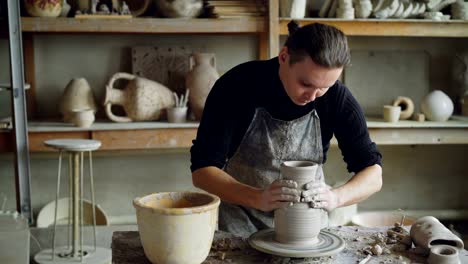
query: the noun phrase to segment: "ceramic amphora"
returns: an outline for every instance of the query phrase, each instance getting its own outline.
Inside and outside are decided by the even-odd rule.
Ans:
[[[190,70],[186,77],[186,88],[190,90],[189,101],[190,108],[194,115],[197,120],[200,120],[202,115],[206,99],[214,84],[219,77],[219,75],[216,69],[216,62],[215,55],[211,53],[194,53],[190,58],[190,62],[189,64]]]
[[[321,209],[310,208],[309,203],[295,203],[291,206],[275,210],[274,215],[275,240],[281,243],[295,245],[312,245],[318,242],[318,235],[321,229],[321,218],[322,216]],[[282,163],[280,170],[281,175],[283,179],[296,181],[298,185],[298,190],[302,191],[305,184],[315,180],[319,169],[320,169],[320,165],[309,161],[287,161]]]
[[[61,13],[63,0],[25,0],[25,7],[27,12],[30,16],[37,17],[58,17]]]
[[[160,119],[164,110],[175,105],[175,101],[171,90],[163,85],[154,81],[127,73],[120,72],[113,75],[106,86],[106,94],[104,104],[107,116],[113,121],[118,122],[145,121],[156,120]],[[122,105],[127,115],[128,116],[118,116],[112,113],[112,105]],[[114,83],[120,79],[124,79],[129,81],[125,89],[114,89]]]
[[[434,90],[428,94],[424,97],[421,103],[421,110],[429,120],[434,121],[447,121],[453,113],[454,109],[454,105],[451,99],[443,92],[439,90]]]
[[[140,198],[135,198],[133,204],[136,210],[137,222],[141,240],[145,254],[152,263],[193,264],[198,264],[203,262],[209,254],[217,223],[220,200],[217,196],[208,193],[188,192],[164,192],[162,193],[156,193]]]
[[[436,245],[447,245],[455,247],[459,249],[463,249],[464,245],[462,240],[454,234],[447,228],[436,218],[432,216],[425,216],[417,219],[415,223],[411,226],[410,235],[415,245],[421,247],[425,249],[429,249]]]
[[[61,97],[60,104],[59,108],[65,122],[72,122],[74,112],[87,109],[91,109],[95,113],[97,108],[95,102],[94,95],[90,86],[85,78],[74,78],[69,82],[65,88]]]

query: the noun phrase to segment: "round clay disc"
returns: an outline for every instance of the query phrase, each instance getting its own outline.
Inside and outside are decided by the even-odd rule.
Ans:
[[[310,257],[318,257],[334,255],[345,249],[345,241],[340,237],[328,231],[322,230],[318,236],[318,243],[311,245],[296,245],[286,244],[275,241],[274,236],[274,229],[265,229],[251,235],[248,240],[249,244],[254,248],[265,253],[286,257],[295,257],[299,258]]]

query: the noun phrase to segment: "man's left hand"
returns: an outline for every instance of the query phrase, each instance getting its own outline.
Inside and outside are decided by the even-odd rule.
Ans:
[[[331,187],[327,185],[323,182],[312,182],[305,184],[304,189],[301,194],[301,202],[309,202],[312,208],[321,208],[326,210],[329,212],[338,207],[339,203],[338,195],[333,191]]]

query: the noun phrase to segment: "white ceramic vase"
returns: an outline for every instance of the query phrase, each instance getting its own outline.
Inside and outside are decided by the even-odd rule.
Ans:
[[[422,99],[421,106],[421,110],[429,120],[434,121],[447,121],[452,114],[454,109],[454,105],[451,99],[443,92],[439,90],[436,90],[431,92]]]
[[[157,8],[158,12],[162,15],[166,17],[173,18],[191,18],[199,16],[203,10],[203,0],[153,0]]]
[[[306,13],[307,1],[305,0],[280,0],[279,4],[280,12],[280,16],[289,18],[298,19],[304,18]]]
[[[96,109],[96,105],[93,92],[91,88],[86,79],[82,78],[75,78],[70,81],[67,85],[62,95],[60,102],[60,111],[62,114],[65,122],[71,122],[73,117],[74,112],[78,110],[91,109],[95,114],[97,107]]]
[[[145,254],[152,263],[193,264],[198,264],[203,262],[209,254],[217,223],[220,200],[217,196],[208,193],[186,192],[166,192],[148,195],[142,198],[135,198],[133,204],[136,210],[138,229]]]
[[[190,90],[189,101],[190,107],[196,119],[200,120],[202,115],[206,99],[214,84],[219,77],[219,75],[216,69],[216,62],[215,55],[211,53],[194,53],[190,58],[190,70],[186,77],[186,88]]]
[[[275,210],[274,215],[275,240],[283,244],[298,245],[315,245],[318,241],[318,235],[321,229],[321,219],[322,215],[320,209],[310,208],[309,203],[295,203],[291,206]],[[282,179],[297,181],[298,186],[298,190],[302,191],[305,184],[315,180],[319,169],[319,165],[315,163],[307,161],[286,161],[281,166],[280,170]]]
[[[160,119],[163,113],[166,109],[175,105],[175,101],[171,90],[165,86],[154,81],[131,74],[121,72],[113,75],[106,86],[106,94],[104,103],[106,114],[112,121],[119,122],[144,121],[156,120]],[[112,105],[122,105],[127,115],[128,116],[117,116],[112,111]],[[122,90],[114,88],[114,83],[121,78],[129,81],[125,89]]]

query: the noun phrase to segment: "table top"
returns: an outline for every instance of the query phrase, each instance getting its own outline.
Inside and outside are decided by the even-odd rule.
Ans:
[[[51,140],[47,140],[43,143],[47,146],[61,150],[76,152],[87,151],[91,151],[96,150],[101,146],[101,142],[97,140],[81,139],[53,139]]]
[[[339,264],[358,263],[367,257],[363,250],[375,243],[377,237],[387,236],[388,227],[371,228],[351,226],[340,226],[325,229],[342,237],[346,242],[346,248],[336,255],[327,257],[313,258],[288,258],[270,255],[258,251],[250,247],[246,240],[232,235],[226,232],[216,231],[214,239],[209,256],[203,263],[217,264],[218,263],[239,263],[244,264],[257,263],[288,264],[337,263]],[[140,240],[138,231],[115,231],[112,237],[112,255],[114,264],[152,264],[147,258],[146,259]],[[424,263],[427,259],[413,248],[408,249],[402,244],[397,243],[385,245],[390,251],[379,256],[372,256],[366,263],[370,264],[377,263]],[[462,250],[459,255],[461,263],[468,263],[468,251]]]

